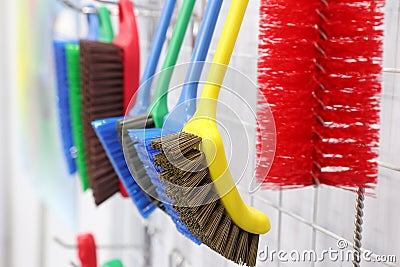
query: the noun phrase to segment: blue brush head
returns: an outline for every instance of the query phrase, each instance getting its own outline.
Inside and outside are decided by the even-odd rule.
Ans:
[[[118,132],[116,125],[119,120],[123,119],[123,117],[116,117],[102,120],[98,120],[91,123],[96,133],[112,164],[115,171],[122,182],[129,195],[138,209],[143,218],[148,218],[152,212],[156,209],[156,207],[141,189],[132,176],[126,163],[121,143],[120,144]]]
[[[173,201],[169,198],[167,196],[164,189],[166,185],[159,179],[158,174],[162,169],[154,165],[154,156],[160,153],[158,150],[154,150],[151,146],[152,141],[159,138],[163,135],[170,134],[170,132],[166,132],[162,129],[154,128],[146,129],[128,130],[129,136],[133,142],[137,142],[134,145],[137,153],[139,157],[142,162],[147,174],[150,178],[151,181],[156,188],[156,191],[160,199],[163,203],[166,211],[172,220],[175,224],[179,232],[200,246],[201,242],[197,237],[191,233],[186,225],[180,220],[180,216],[172,206]]]
[[[65,46],[69,43],[77,43],[75,42],[68,42],[64,41],[54,40],[53,42],[55,65],[56,76],[57,98],[58,112],[60,125],[63,153],[66,160],[67,165],[69,173],[71,174],[75,173],[77,169],[75,161],[76,156],[73,141],[72,127],[70,115],[69,88],[66,57]]]

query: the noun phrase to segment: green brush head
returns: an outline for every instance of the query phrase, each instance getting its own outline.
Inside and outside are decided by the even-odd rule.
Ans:
[[[83,189],[85,192],[89,187],[88,176],[85,161],[84,145],[83,136],[83,129],[81,113],[82,111],[81,105],[80,70],[79,59],[80,61],[79,52],[79,44],[66,44],[66,54],[68,74],[68,79],[70,86],[69,94],[70,102],[71,121],[72,125],[73,135],[74,144],[77,150],[77,157],[76,161]]]

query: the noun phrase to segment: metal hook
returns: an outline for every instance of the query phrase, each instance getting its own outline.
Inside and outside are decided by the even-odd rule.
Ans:
[[[135,5],[135,9],[134,11],[136,16],[153,17],[159,17],[161,13],[161,10],[141,5]],[[95,7],[80,6],[75,4],[69,0],[58,0],[66,6],[80,13],[87,14],[96,14],[97,12],[97,8]],[[95,0],[98,2],[106,4],[111,4],[116,5],[119,3],[118,2],[107,0]],[[115,8],[111,8],[113,9],[108,9],[110,10],[110,14],[114,16],[119,16],[119,11]]]
[[[102,250],[126,250],[130,249],[139,250],[143,250],[144,248],[140,246],[132,244],[126,244],[124,245],[96,245],[96,248]],[[66,249],[72,250],[73,249],[77,249],[77,246],[74,244],[69,244],[65,242],[59,238],[58,237],[54,237],[53,239],[55,243]]]
[[[97,13],[97,9],[93,7],[89,7],[85,6],[83,7],[79,6],[68,0],[58,0],[66,6],[74,10],[84,14],[93,14]]]

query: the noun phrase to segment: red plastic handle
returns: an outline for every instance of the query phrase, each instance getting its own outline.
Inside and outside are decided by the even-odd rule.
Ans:
[[[130,101],[135,94],[139,86],[140,78],[140,53],[138,32],[133,3],[129,0],[119,0],[119,34],[114,38],[113,43],[123,49],[124,57],[124,111],[126,114]]]
[[[114,38],[113,43],[123,49],[124,57],[124,86],[123,90],[124,98],[124,112],[126,115],[131,99],[132,101],[132,107],[136,101],[136,98],[132,99],[135,95],[136,92],[139,87],[140,77],[140,57],[139,38],[133,3],[129,0],[119,0],[119,34]],[[123,197],[129,197],[128,193],[120,181],[120,192]]]
[[[81,264],[82,267],[97,267],[97,257],[95,241],[93,236],[90,232],[86,234],[81,234],[77,236],[78,254]]]

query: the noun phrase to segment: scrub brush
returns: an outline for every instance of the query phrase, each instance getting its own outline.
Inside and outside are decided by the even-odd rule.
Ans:
[[[89,185],[85,161],[84,147],[82,129],[82,119],[81,112],[82,114],[81,102],[80,69],[79,62],[80,58],[79,51],[79,44],[66,44],[66,51],[68,71],[68,79],[70,86],[69,94],[70,102],[70,112],[73,134],[73,139],[76,150],[76,162],[83,189],[84,191],[88,189]],[[97,40],[110,43],[114,36],[108,9],[105,7],[98,7],[97,10],[98,21],[97,25],[91,24],[89,19],[89,30],[86,39],[89,40]],[[89,16],[97,16],[92,14]]]
[[[96,204],[99,205],[113,195],[119,191],[125,192],[106,154],[91,125],[93,120],[109,117],[120,116],[126,112],[130,101],[135,92],[138,87],[139,77],[139,48],[136,21],[133,11],[133,4],[128,0],[121,0],[119,3],[119,16],[120,22],[119,29],[119,33],[114,39],[112,44],[103,43],[83,40],[80,42],[81,56],[80,60],[82,92],[82,106],[84,142],[86,157],[86,162],[89,178],[90,187],[92,188]]]
[[[259,235],[268,232],[270,228],[268,217],[254,208],[244,204],[231,176],[226,159],[222,139],[217,128],[216,119],[217,99],[233,50],[248,3],[246,0],[233,0],[224,27],[204,89],[196,111],[193,117],[183,128],[183,132],[164,136],[152,142],[153,148],[162,152],[155,157],[155,163],[158,171],[162,170],[159,175],[161,181],[170,182],[169,186],[174,186],[177,190],[169,190],[169,197],[173,199],[176,210],[181,216],[181,220],[188,226],[190,231],[194,234],[205,244],[228,259],[238,263],[254,267],[256,263]],[[201,152],[196,148],[201,147]]]
[[[178,229],[185,235],[193,240],[193,235],[187,235],[188,231],[186,226],[180,220],[179,214],[172,208],[170,199],[165,194],[163,184],[158,182],[158,175],[154,170],[152,162],[153,156],[150,152],[151,148],[144,145],[145,142],[160,137],[163,131],[174,132],[181,131],[183,126],[194,114],[196,107],[196,100],[198,84],[204,64],[211,42],[223,0],[214,0],[207,3],[204,16],[199,31],[193,52],[192,58],[189,67],[178,103],[171,112],[165,116],[163,129],[159,128],[147,129],[128,130],[130,138],[135,144],[131,144],[124,146],[127,157],[127,161],[135,179],[147,194],[157,197],[161,200],[166,211],[177,225]],[[169,81],[162,83],[165,88],[169,87]]]
[[[116,125],[118,121],[124,118],[124,116],[93,121],[92,125],[105,150],[112,165],[119,178],[123,183],[128,193],[136,205],[141,215],[146,219],[156,207],[152,202],[156,202],[156,199],[151,199],[145,194],[142,191],[132,177],[126,164]],[[150,51],[148,60],[142,78],[135,105],[129,113],[129,116],[136,116],[146,112],[150,101],[150,93],[152,78],[156,70],[169,25],[175,8],[176,0],[166,0],[159,21]]]

